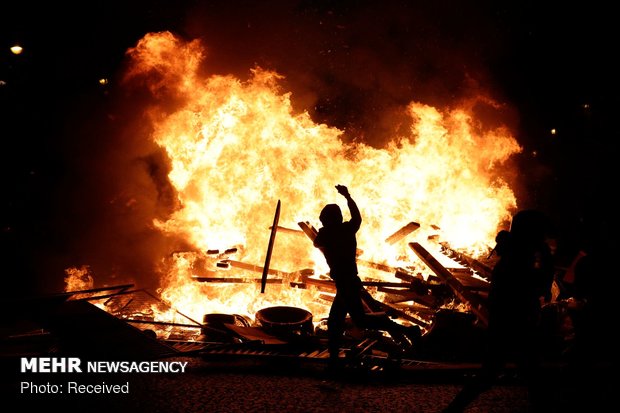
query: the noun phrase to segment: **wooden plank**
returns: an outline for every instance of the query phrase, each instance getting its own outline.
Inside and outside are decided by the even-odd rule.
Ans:
[[[358,259],[357,262],[358,264],[385,272],[394,273],[397,269],[394,267],[385,264],[377,263],[365,260]]]
[[[404,311],[391,304],[387,303],[380,302],[376,300],[374,300],[377,305],[382,308],[385,313],[390,314],[394,314],[400,318],[407,320],[422,327],[427,328],[431,325],[426,321],[408,314]]]
[[[329,280],[319,279],[306,275],[302,275],[302,282],[307,285],[312,285],[317,286],[324,287],[331,290],[335,290],[335,285],[333,280]],[[407,283],[393,282],[371,281],[362,281],[362,285],[366,287],[368,286],[377,287],[389,287],[406,288],[411,285]]]
[[[205,277],[195,276],[191,278],[196,282],[215,283],[262,283],[262,278],[249,278],[227,277]],[[265,282],[269,284],[282,284],[283,280],[281,279],[275,279],[267,279]]]
[[[406,290],[384,287],[379,287],[378,291],[383,292],[388,294],[399,295],[404,299],[398,301],[413,301],[431,308],[436,308],[440,305],[442,301],[430,295],[423,295],[411,290]]]
[[[462,253],[453,249],[446,243],[442,243],[441,246],[446,255],[458,262],[466,266],[476,272],[482,277],[488,280],[491,278],[492,268],[488,265],[464,253]]]
[[[478,278],[471,276],[467,276],[460,274],[454,274],[457,279],[462,283],[464,287],[470,290],[487,291],[490,289],[490,282],[483,279]]]
[[[285,227],[281,226],[277,226],[276,229],[279,232],[288,233],[296,235],[304,235],[304,231],[290,228]],[[273,227],[269,227],[270,230],[273,230]]]
[[[416,222],[410,222],[404,226],[390,236],[386,238],[385,242],[392,245],[399,241],[420,227],[420,224]]]
[[[319,279],[305,275],[302,275],[302,280],[304,284],[308,285],[312,285],[320,288],[323,289],[331,291],[335,291],[337,289],[333,280],[327,280]]]
[[[298,225],[302,230],[308,237],[310,240],[314,242],[314,240],[316,237],[318,232],[312,225],[307,222],[298,222]]]
[[[486,291],[490,289],[490,282],[483,279],[477,278],[467,274],[457,272],[453,272],[451,268],[447,270],[466,288],[471,290]],[[441,282],[441,278],[434,274],[430,274],[428,280],[430,281]]]
[[[372,350],[372,347],[379,341],[367,338],[350,349],[348,356],[353,358],[360,357],[365,354]]]
[[[261,289],[261,293],[264,293],[269,270],[269,267],[274,245],[280,213],[281,207],[281,202],[282,201],[278,200],[275,213],[272,227],[267,251],[265,261],[264,267],[262,275]]]
[[[376,281],[362,281],[362,285],[366,286],[377,287],[384,287],[405,288],[412,288],[412,284],[410,283],[402,282],[398,282]]]
[[[233,267],[261,273],[264,271],[265,267],[233,260],[227,260],[230,264]],[[274,275],[287,276],[292,274],[290,273],[279,270],[268,268],[268,275]]]
[[[408,311],[413,312],[419,315],[429,316],[433,316],[436,314],[437,310],[421,305],[416,304],[410,305],[412,304],[404,304],[397,302],[389,302],[396,308],[401,308]]]
[[[276,344],[274,345],[286,344],[286,342],[274,336],[269,334],[259,327],[251,327],[239,326],[232,324],[225,324],[226,327],[245,339],[251,341],[259,341],[263,344]]]
[[[488,324],[488,311],[481,298],[474,293],[467,290],[456,277],[426,250],[423,246],[416,242],[412,242],[408,244],[415,253],[454,293],[463,303],[468,304],[472,311],[486,327]]]

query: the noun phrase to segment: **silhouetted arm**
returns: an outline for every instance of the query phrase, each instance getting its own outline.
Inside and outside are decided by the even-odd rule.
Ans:
[[[352,198],[349,192],[347,187],[342,185],[336,185],[336,188],[340,194],[344,196],[347,201],[347,204],[350,212],[351,218],[350,222],[356,232],[360,228],[362,220],[361,214],[358,207],[356,203]]]

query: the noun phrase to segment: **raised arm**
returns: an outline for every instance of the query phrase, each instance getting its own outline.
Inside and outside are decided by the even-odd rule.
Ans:
[[[347,200],[347,204],[351,215],[350,223],[352,224],[356,232],[360,228],[362,220],[361,214],[358,207],[356,203],[352,198],[349,192],[347,187],[343,185],[336,185],[336,188],[341,195]]]

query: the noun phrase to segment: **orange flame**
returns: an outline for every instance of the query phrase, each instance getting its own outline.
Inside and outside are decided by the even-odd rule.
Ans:
[[[70,268],[65,270],[66,277],[64,278],[65,284],[65,291],[69,292],[76,291],[88,290],[94,288],[94,279],[92,275],[88,266],[83,266],[80,268]]]
[[[220,284],[195,282],[193,275],[255,279],[261,275],[238,268],[219,268],[223,255],[207,254],[209,250],[236,248],[235,260],[254,265],[263,264],[276,202],[282,201],[280,226],[299,230],[298,222],[305,221],[318,228],[318,214],[325,203],[339,203],[346,215],[346,204],[333,187],[338,183],[348,186],[362,213],[363,223],[357,239],[363,259],[395,266],[410,265],[415,259],[404,240],[392,246],[383,240],[410,221],[420,222],[421,228],[406,238],[425,241],[441,227],[441,238],[453,247],[479,253],[487,252],[501,223],[509,218],[516,205],[515,195],[496,170],[521,148],[505,127],[485,130],[468,107],[445,111],[413,101],[405,108],[413,123],[407,136],[394,136],[383,148],[372,147],[362,142],[347,144],[341,140],[343,130],[314,122],[307,112],[294,113],[289,94],[280,90],[281,74],[255,67],[247,82],[231,76],[214,75],[202,78],[199,71],[204,53],[199,41],[183,42],[168,32],[148,34],[127,52],[133,64],[127,74],[127,80],[144,80],[154,95],[174,99],[175,107],[154,108],[151,112],[154,128],[153,140],[168,154],[171,166],[169,177],[177,192],[180,208],[166,220],[154,222],[161,231],[181,236],[196,248],[162,259],[162,296],[193,318],[211,312],[251,314],[269,305],[292,305],[304,308],[319,316],[326,314],[327,306],[317,299],[317,291],[291,288],[289,284],[301,269],[310,268],[321,274],[328,272],[323,258],[303,233],[281,232],[276,238],[271,267],[284,272],[282,284],[269,284],[264,295],[256,282]]]

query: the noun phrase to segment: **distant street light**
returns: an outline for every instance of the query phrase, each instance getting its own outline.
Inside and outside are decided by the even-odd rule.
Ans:
[[[10,49],[13,54],[18,55],[22,53],[23,52],[23,48],[22,47],[18,45],[15,45],[10,48]]]

